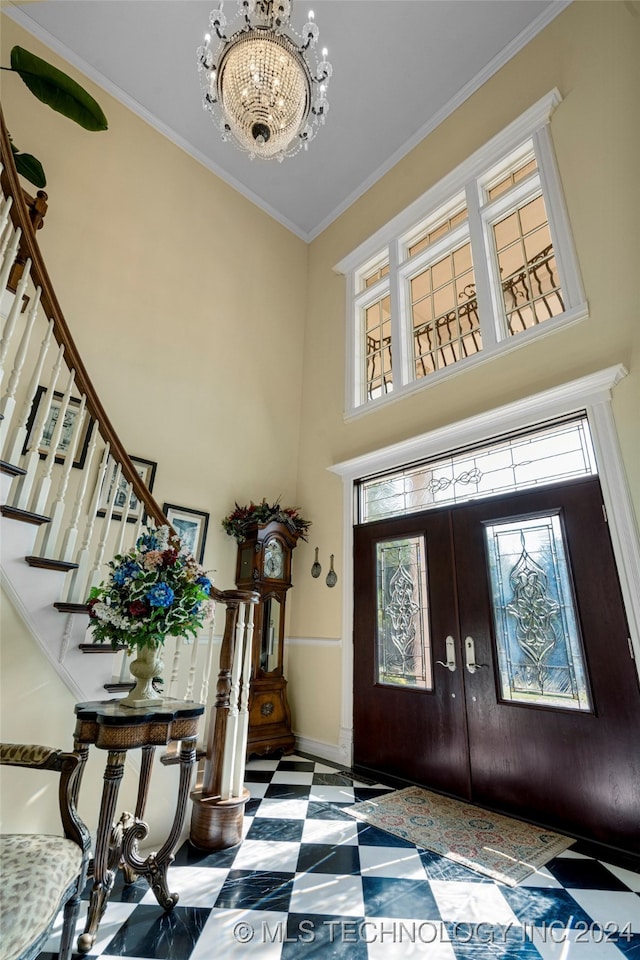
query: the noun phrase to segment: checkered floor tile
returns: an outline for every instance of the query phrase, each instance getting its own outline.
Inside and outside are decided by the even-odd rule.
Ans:
[[[245,778],[252,795],[246,809],[244,840],[238,847],[218,853],[203,853],[183,844],[169,873],[170,889],[179,893],[179,903],[170,914],[163,912],[143,879],[127,887],[118,876],[90,958],[122,957],[131,960],[228,960],[305,960],[315,958],[390,960],[404,957],[455,960],[640,960],[640,874],[590,857],[588,848],[578,843],[516,887],[508,887],[354,819],[344,812],[344,806],[388,792],[389,787],[362,783],[326,764],[301,757],[250,760]],[[58,929],[47,944],[40,960],[53,960],[59,941]],[[85,901],[78,926],[82,930],[87,906]]]

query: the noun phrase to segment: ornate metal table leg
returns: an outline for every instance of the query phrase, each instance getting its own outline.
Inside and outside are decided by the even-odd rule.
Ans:
[[[159,852],[151,855],[143,862],[137,855],[137,840],[146,835],[147,828],[144,823],[138,822],[124,832],[122,856],[124,862],[137,873],[146,877],[160,905],[166,910],[171,910],[178,901],[178,894],[169,892],[167,884],[167,870],[174,858],[174,852],[183,826],[191,778],[196,756],[196,738],[182,740],[180,756],[180,776],[174,820],[168,837]]]
[[[94,864],[94,880],[85,929],[78,939],[78,950],[82,953],[87,953],[91,948],[95,940],[100,921],[104,913],[115,878],[115,872],[109,868],[110,852],[110,843],[118,793],[123,774],[126,753],[122,751],[109,751],[104,777],[103,790],[96,841]]]

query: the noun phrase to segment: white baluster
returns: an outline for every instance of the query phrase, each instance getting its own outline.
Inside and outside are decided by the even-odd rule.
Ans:
[[[131,681],[131,675],[129,669],[130,658],[129,654],[129,650],[127,647],[122,653],[122,657],[120,671],[118,681],[121,683]]]
[[[1,239],[6,226],[9,221],[10,211],[13,204],[13,199],[11,196],[3,197],[3,199],[0,203],[0,237]]]
[[[168,685],[168,696],[175,699],[176,695],[180,662],[182,649],[184,642],[182,638],[176,637],[169,684]]]
[[[63,517],[65,509],[65,498],[73,463],[76,458],[83,431],[83,426],[86,402],[86,395],[83,394],[78,412],[74,422],[70,445],[65,460],[54,504],[51,513],[51,522],[45,526],[44,533],[40,554],[42,557],[57,558],[61,546],[59,542]]]
[[[38,287],[28,312],[21,340],[14,359],[14,364],[5,395],[0,404],[0,411],[4,416],[3,427],[6,436],[8,434],[15,407],[15,397],[23,368],[32,332],[34,328],[40,303],[41,289]],[[39,381],[37,378],[35,370],[30,385],[24,411],[24,424],[26,424],[30,409],[30,403],[35,395]],[[53,320],[51,320],[45,337],[46,347],[40,351],[37,368],[37,377],[41,375],[43,365],[53,329]],[[16,457],[20,456],[22,451],[23,437]],[[8,462],[18,463],[17,458]],[[35,379],[35,384],[32,392],[31,389]]]
[[[137,543],[142,531],[143,518],[142,509],[141,510],[140,515],[134,527],[134,531],[133,544]]]
[[[51,486],[53,466],[55,462],[58,447],[61,441],[69,402],[75,382],[75,370],[71,369],[66,389],[59,406],[57,421],[51,438],[51,442],[45,458],[45,470],[34,491],[31,507],[31,511],[35,513],[44,513]],[[69,456],[69,450],[66,455]]]
[[[109,529],[113,521],[112,514],[112,509],[120,479],[122,466],[118,462],[112,482],[111,487],[108,493],[104,516],[101,525],[101,532],[95,556],[94,564],[91,570],[86,590],[87,596],[92,586],[97,586],[101,578],[100,574],[104,558],[104,556]]]
[[[213,663],[213,656],[215,640],[215,613],[217,609],[217,605],[214,601],[213,610],[213,614],[208,635],[207,650],[203,672],[200,696],[200,702],[206,704],[208,699],[210,680],[210,676]]]
[[[61,367],[64,353],[64,346],[60,345],[57,359],[51,375],[48,389],[42,397],[38,414],[29,443],[26,459],[23,465],[27,472],[19,481],[13,506],[26,510],[40,460],[39,450],[44,432],[45,425],[49,417],[53,401],[55,388]]]
[[[250,690],[251,668],[254,625],[254,604],[247,604],[246,635],[242,673],[242,684],[236,744],[236,754],[234,760],[234,774],[232,786],[233,796],[240,796],[243,786],[249,723],[249,714],[248,705]]]
[[[22,301],[30,275],[31,261],[29,258],[26,263],[22,277],[17,287],[15,297],[5,324],[0,342],[0,384],[4,375],[4,367],[8,350],[13,334],[17,320],[22,311]]]
[[[188,676],[184,699],[188,701],[193,700],[193,690],[194,686],[199,643],[199,637],[194,637],[192,644]]]
[[[94,426],[93,436],[82,473],[82,479],[78,489],[71,520],[66,532],[62,548],[60,559],[66,562],[73,562],[78,532],[79,521],[91,472],[91,468],[99,435],[99,427],[97,421]]]
[[[71,575],[67,597],[68,601],[74,603],[84,603],[88,595],[87,584],[89,565],[89,547],[93,534],[100,495],[109,459],[110,446],[107,442],[98,472],[95,488],[89,504],[83,542],[77,558],[78,567]],[[86,489],[86,478],[84,480],[82,498]],[[66,559],[66,551],[63,559]]]
[[[0,292],[3,294],[7,285],[10,273],[18,254],[18,250],[21,236],[21,230],[18,226],[12,237],[10,231],[7,237],[7,242],[3,240],[0,250],[0,258],[4,258],[0,272]]]
[[[125,503],[121,517],[121,524],[120,531],[114,549],[114,555],[122,555],[125,549],[124,546],[125,535],[127,531],[127,520],[130,509],[131,494],[133,487],[132,483],[128,483],[125,492]]]
[[[232,788],[237,737],[239,708],[240,678],[242,668],[245,633],[245,612],[244,605],[239,605],[236,625],[234,651],[231,675],[231,684],[229,696],[229,708],[227,716],[225,741],[223,747],[223,758],[221,776],[221,800],[229,799],[232,795]]]

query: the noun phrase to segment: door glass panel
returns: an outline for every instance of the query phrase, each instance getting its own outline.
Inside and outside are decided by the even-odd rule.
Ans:
[[[428,614],[427,576],[424,538],[420,535],[406,538],[377,542],[376,547],[377,643],[377,683],[411,688],[432,689],[432,684]]]
[[[495,627],[501,693],[503,700],[585,711],[592,710],[573,589],[560,517],[556,514],[485,525],[492,607]]]

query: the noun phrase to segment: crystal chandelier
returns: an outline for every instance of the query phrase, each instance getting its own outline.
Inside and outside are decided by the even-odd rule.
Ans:
[[[290,24],[292,0],[240,0],[226,35],[227,20],[220,7],[211,12],[209,23],[219,42],[215,51],[211,49],[212,37],[207,33],[204,45],[196,51],[204,96],[203,107],[212,113],[224,140],[231,140],[252,157],[283,159],[293,155],[314,138],[319,124],[324,122],[329,107],[326,92],[332,69],[324,48],[320,61],[316,53],[310,59],[320,33],[311,12],[300,36]]]

